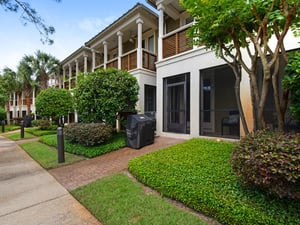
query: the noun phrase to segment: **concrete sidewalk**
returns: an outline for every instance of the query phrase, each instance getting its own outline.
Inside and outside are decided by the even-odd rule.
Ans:
[[[7,225],[74,225],[102,225],[75,199],[47,172],[42,168],[21,149],[17,146],[15,142],[0,136],[0,224]]]

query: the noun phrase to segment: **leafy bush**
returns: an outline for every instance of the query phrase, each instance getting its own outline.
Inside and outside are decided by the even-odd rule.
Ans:
[[[283,84],[284,88],[285,88],[291,92],[290,98],[291,102],[290,106],[289,108],[291,113],[296,120],[300,121],[300,51],[298,51],[294,53],[289,55],[289,62],[285,68],[286,75],[285,76],[283,80]]]
[[[70,141],[66,140],[64,142],[65,151],[70,153],[84,156],[90,158],[92,158],[109,152],[120,149],[120,148],[125,147],[126,143],[125,138],[125,134],[123,133],[113,133],[113,136],[107,142],[97,146],[83,146],[77,143],[71,143]],[[55,147],[57,147],[57,135],[55,134],[53,135],[48,135],[40,137],[39,141],[40,141],[48,145]]]
[[[4,108],[0,107],[0,123],[1,121],[6,119],[6,112]]]
[[[280,197],[286,197],[300,199],[300,134],[285,134],[263,131],[257,131],[257,132],[249,135],[243,138],[235,149],[231,158],[232,168],[241,180],[250,187],[258,187],[267,191]]]
[[[54,121],[58,120],[61,116],[67,116],[69,111],[73,109],[74,102],[73,104],[73,98],[71,94],[68,90],[59,88],[51,87],[40,92],[36,99],[36,103],[35,104],[38,115],[49,119],[51,117]]]
[[[157,151],[134,159],[129,162],[129,170],[138,180],[160,192],[163,196],[167,196],[180,201],[192,208],[209,216],[213,217],[223,224],[241,224],[245,225],[262,224],[282,225],[283,224],[300,224],[300,201],[291,199],[282,199],[267,195],[261,191],[248,189],[243,186],[232,170],[228,162],[235,144],[231,143],[202,139],[193,139],[183,143]]]
[[[137,79],[126,71],[119,70],[112,68],[104,70],[98,70],[88,74],[83,78],[80,79],[74,91],[74,98],[77,110],[83,122],[97,122],[102,121],[113,126],[115,125],[116,115],[118,113],[135,111],[135,106],[138,99],[138,91],[139,87],[137,81]]]
[[[101,144],[108,140],[112,135],[113,129],[111,126],[103,124],[104,123],[71,123],[64,128],[64,134],[66,139],[71,141],[72,142],[78,143],[85,146],[93,146]]]

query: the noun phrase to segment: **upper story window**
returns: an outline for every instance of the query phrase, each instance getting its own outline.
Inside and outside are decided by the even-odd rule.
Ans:
[[[153,53],[155,52],[154,49],[154,36],[153,35],[149,37],[148,40],[148,50]]]

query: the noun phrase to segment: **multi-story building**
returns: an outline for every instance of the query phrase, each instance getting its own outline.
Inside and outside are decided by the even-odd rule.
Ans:
[[[137,111],[140,113],[156,110],[156,71],[155,62],[157,61],[158,19],[157,15],[151,10],[139,3],[102,31],[88,41],[81,47],[61,62],[63,70],[63,88],[71,90],[75,87],[77,76],[79,72],[85,73],[94,71],[100,68],[104,69],[111,67],[128,71],[137,78],[139,86],[139,100],[137,104]],[[78,120],[76,114],[70,114],[70,122]]]
[[[192,25],[193,20],[180,5],[178,0],[148,0],[148,3],[157,9],[159,25],[158,26],[158,59],[156,63],[157,91],[157,111],[156,115],[157,125],[157,134],[162,135],[170,135],[177,137],[188,138],[192,137],[207,136],[238,138],[243,134],[243,130],[242,126],[239,122],[239,115],[234,91],[235,77],[231,69],[222,59],[216,57],[214,52],[198,46],[191,46],[186,34],[187,29]],[[242,71],[241,91],[240,92],[243,109],[249,129],[252,130],[254,125],[251,98],[249,78],[245,71]],[[267,125],[271,127],[275,127],[274,104],[267,103],[266,116]],[[295,49],[300,47],[299,42],[292,35],[286,37],[286,46],[287,50]],[[262,71],[261,66],[257,71]],[[229,125],[227,118],[231,120]]]
[[[179,0],[146,0],[157,13],[142,4],[138,3],[113,23],[89,40],[61,62],[62,70],[62,76],[59,82],[59,86],[71,91],[75,86],[79,72],[85,73],[94,71],[99,68],[107,68],[112,67],[128,71],[137,78],[140,87],[137,111],[143,113],[150,111],[156,111],[156,133],[160,135],[187,138],[203,136],[209,136],[233,138],[239,138],[243,133],[242,126],[239,122],[239,114],[234,91],[235,77],[230,67],[221,59],[216,57],[214,52],[206,49],[205,46],[190,46],[191,40],[187,36],[187,31],[193,22],[193,18],[180,6]],[[242,105],[248,127],[251,131],[254,127],[249,78],[245,71],[242,71],[241,94]],[[274,103],[267,103],[266,120],[268,126],[275,127]],[[292,35],[286,37],[286,50],[300,49],[300,44]],[[77,122],[77,116],[75,111],[69,115],[69,122]],[[228,117],[232,121],[228,127]]]

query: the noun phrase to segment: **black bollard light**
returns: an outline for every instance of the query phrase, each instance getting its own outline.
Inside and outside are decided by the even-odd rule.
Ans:
[[[22,120],[20,124],[21,126],[21,133],[20,134],[22,140],[24,137],[24,121]]]
[[[1,123],[2,127],[2,133],[6,132],[5,131],[5,121],[3,119]]]
[[[58,163],[62,163],[65,162],[64,147],[64,142],[63,131],[62,127],[58,127],[57,130],[57,135],[58,151]]]

